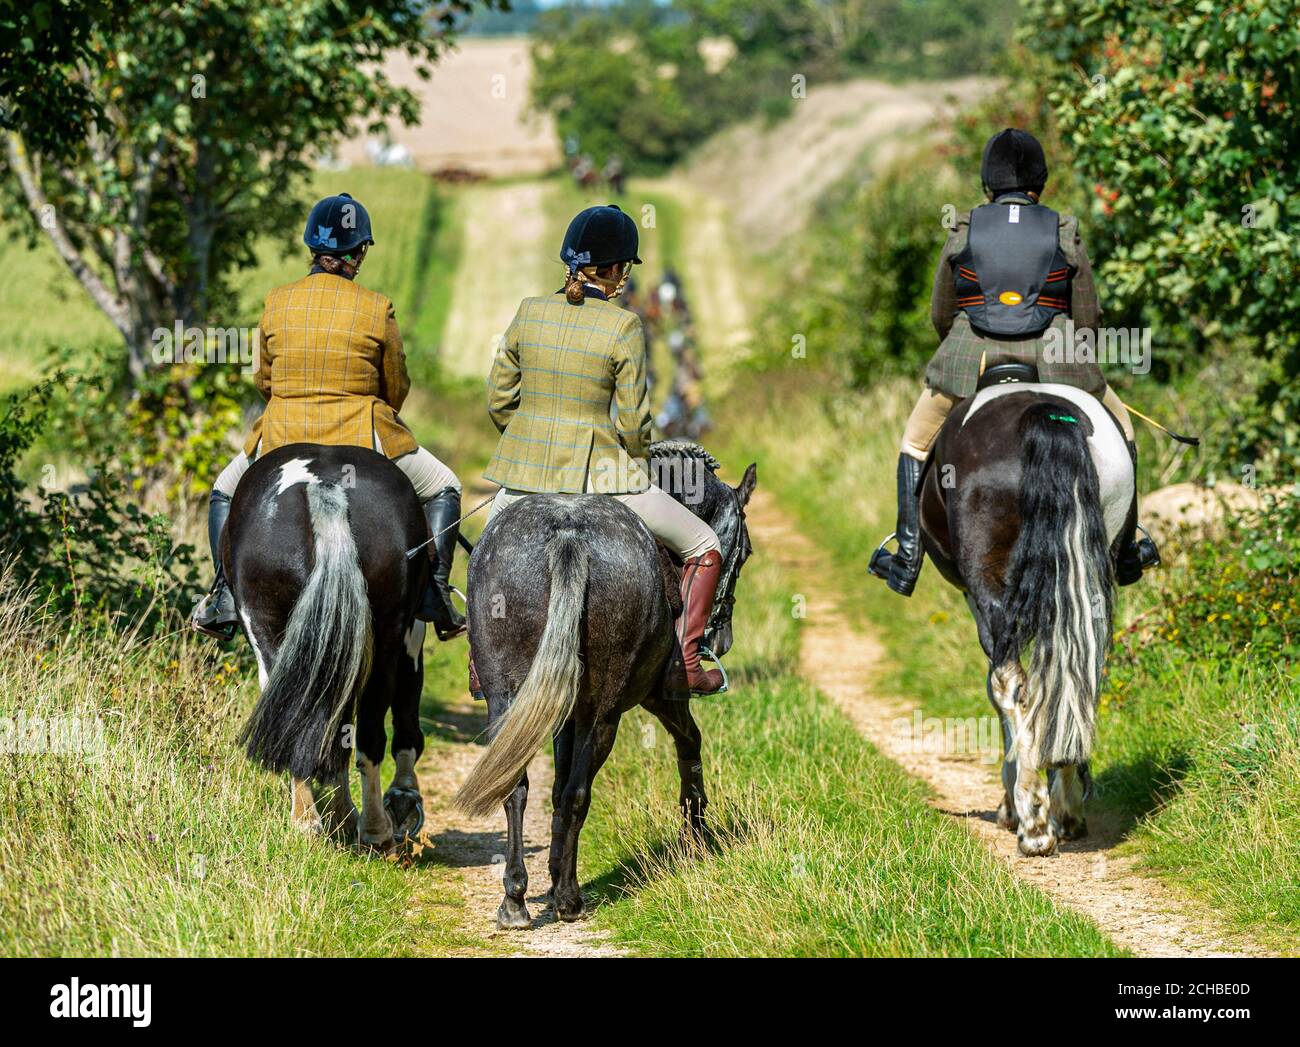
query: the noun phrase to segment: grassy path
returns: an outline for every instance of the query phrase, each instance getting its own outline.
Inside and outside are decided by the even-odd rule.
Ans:
[[[1026,860],[1018,855],[1014,833],[997,828],[994,814],[1001,790],[996,764],[981,752],[943,752],[913,729],[915,704],[874,694],[887,655],[878,638],[850,624],[843,611],[827,558],[781,509],[773,497],[760,490],[749,512],[752,536],[798,577],[809,610],[801,631],[801,675],[818,686],[883,753],[934,788],[933,806],[965,824],[1021,881],[1031,884],[1097,924],[1114,942],[1138,955],[1189,956],[1260,954],[1262,950],[1239,938],[1229,939],[1211,929],[1208,915],[1152,878],[1138,873],[1134,857],[1109,853],[1122,839],[1121,827],[1109,811],[1089,811],[1090,837],[1064,846],[1051,860]]]
[[[452,199],[463,234],[462,251],[453,286],[450,311],[443,334],[441,362],[449,374],[484,379],[490,366],[498,337],[505,332],[522,298],[540,293],[559,280],[559,260],[549,261],[554,252],[546,251],[549,181],[523,181],[475,186],[457,193]]]

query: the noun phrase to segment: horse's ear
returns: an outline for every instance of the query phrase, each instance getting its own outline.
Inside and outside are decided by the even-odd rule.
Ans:
[[[740,483],[735,489],[742,507],[748,503],[756,486],[757,480],[756,463],[750,463]]]

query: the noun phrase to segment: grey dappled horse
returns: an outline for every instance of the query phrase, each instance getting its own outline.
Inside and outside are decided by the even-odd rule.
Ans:
[[[527,765],[548,734],[554,738],[553,818],[549,865],[552,907],[560,920],[578,919],[584,908],[577,873],[578,838],[589,807],[592,781],[612,749],[621,714],[640,704],[657,717],[675,741],[681,784],[680,800],[689,833],[702,833],[705,798],[700,732],[694,720],[674,632],[674,615],[680,608],[677,570],[636,515],[606,495],[538,495],[519,500],[495,516],[477,545],[469,565],[469,629],[479,680],[487,699],[490,743],[456,798],[463,809],[482,816],[504,803],[508,823],[504,897],[497,915],[498,926],[517,928],[531,925],[525,899],[527,875],[523,859],[522,820],[528,793]],[[721,655],[730,645],[735,582],[751,548],[743,512],[757,479],[753,464],[735,489],[713,475],[717,463],[697,446],[668,442],[651,447],[652,471],[662,487],[715,528],[722,546],[724,566],[706,639]]]

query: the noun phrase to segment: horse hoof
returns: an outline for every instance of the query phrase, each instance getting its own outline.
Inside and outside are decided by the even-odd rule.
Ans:
[[[526,929],[531,926],[531,919],[526,904],[522,902],[515,902],[506,897],[500,905],[496,918],[496,925],[499,930],[509,930]]]
[[[418,790],[402,787],[392,787],[385,794],[383,800],[384,808],[394,828],[394,837],[398,843],[403,843],[418,836],[425,819],[422,797]]]
[[[310,818],[294,818],[293,821],[294,828],[306,835],[311,836],[321,836],[325,830],[321,818],[318,816]]]
[[[1056,827],[1056,835],[1061,842],[1084,839],[1088,834],[1086,819],[1066,815],[1061,817]]]
[[[1019,825],[1019,819],[1015,812],[1013,807],[1005,801],[999,806],[996,817],[996,823],[1000,828],[1015,832]]]
[[[1046,857],[1052,855],[1056,849],[1057,839],[1050,831],[1038,835],[1023,833],[1019,836],[1018,847],[1021,854],[1026,857]]]
[[[584,906],[582,897],[579,893],[575,900],[557,900],[554,904],[554,911],[557,918],[564,922],[574,922],[581,919],[584,914]]]

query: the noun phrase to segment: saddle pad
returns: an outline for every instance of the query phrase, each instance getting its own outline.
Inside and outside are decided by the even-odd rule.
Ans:
[[[1097,471],[1108,538],[1113,541],[1122,528],[1134,495],[1135,479],[1132,462],[1123,432],[1116,420],[1098,398],[1074,386],[1050,383],[1010,383],[991,386],[976,393],[963,420],[963,426],[986,404],[995,398],[1020,393],[1030,393],[1062,399],[1072,404],[1092,421],[1093,433],[1088,439],[1089,450]]]

